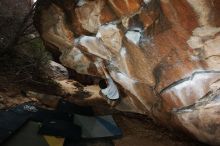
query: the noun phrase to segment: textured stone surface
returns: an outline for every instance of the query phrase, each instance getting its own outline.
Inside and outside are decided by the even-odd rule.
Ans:
[[[207,143],[218,145],[220,144],[219,133],[219,119],[220,101],[218,100],[220,84],[219,85],[220,73],[219,66],[220,44],[220,4],[219,0],[113,0],[81,0],[77,2],[71,1],[62,2],[57,0],[39,0],[35,17],[35,24],[45,42],[53,45],[55,49],[61,53],[60,60],[63,65],[75,70],[79,73],[94,76],[104,77],[103,72],[99,70],[100,64],[106,69],[114,80],[118,84],[123,95],[121,102],[114,108],[125,111],[137,112],[143,114],[148,114],[162,123],[170,127],[177,127],[193,135],[200,140]],[[92,102],[95,103],[95,99],[100,100],[99,95],[95,95]],[[83,98],[79,101],[83,102]]]
[[[22,24],[24,18],[28,13],[30,10],[32,5],[32,1],[30,0],[1,0],[0,3],[0,44],[0,51],[7,48],[14,40]]]
[[[48,72],[47,73],[52,79],[57,80],[62,80],[67,79],[69,78],[69,74],[67,69],[63,66],[60,64],[53,61],[51,61],[50,60],[49,65],[48,69],[44,72]]]

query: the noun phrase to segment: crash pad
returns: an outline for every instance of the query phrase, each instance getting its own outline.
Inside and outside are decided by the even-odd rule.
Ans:
[[[39,134],[52,136],[56,136],[66,138],[70,138],[76,140],[81,138],[81,127],[77,125],[76,125],[72,122],[57,120],[53,120],[51,121],[47,121],[43,122],[41,128],[39,130]]]
[[[47,135],[43,136],[45,140],[46,140],[49,145],[50,146],[63,146],[64,142],[64,138],[62,138],[51,136],[45,136]]]
[[[41,108],[36,105],[34,104],[36,103],[24,103],[8,110],[4,110],[0,111],[0,144],[3,142],[13,134],[20,128],[24,125],[26,121],[31,120],[37,122],[41,122],[53,120],[53,119],[67,121],[72,122],[73,118],[73,114],[60,112],[56,110],[50,110]]]
[[[1,111],[0,114],[0,143],[4,142],[8,137],[14,133],[21,127],[22,127],[24,123],[28,120],[28,116],[26,115],[19,115],[11,111]]]
[[[49,110],[41,108],[38,108],[38,111],[32,114],[30,118],[32,120],[38,122],[50,121],[55,119],[57,120],[72,121],[74,116],[73,114],[67,114],[54,110]]]
[[[30,121],[21,128],[11,137],[0,146],[49,146],[47,142],[43,137],[44,136],[39,135],[38,132],[39,127],[39,123],[33,122]]]
[[[9,110],[19,115],[26,116],[27,116],[31,119],[30,120],[37,122],[42,122],[55,119],[59,120],[72,121],[73,117],[73,114],[68,113],[64,113],[57,110],[50,110],[38,107],[38,106],[33,103],[26,103],[19,105]]]
[[[88,139],[95,138],[105,138],[109,137],[110,138],[119,137],[122,135],[122,131],[121,130],[117,125],[111,115],[103,116],[98,116],[90,117],[92,116],[87,116],[77,115],[77,113],[74,117],[74,123],[80,126],[81,126],[82,130],[82,138]]]
[[[90,116],[94,116],[94,114],[93,110],[91,106],[80,106],[76,104],[68,102],[69,101],[63,100],[61,99],[58,104],[57,109],[57,111],[64,113],[73,114],[71,113],[77,114]]]

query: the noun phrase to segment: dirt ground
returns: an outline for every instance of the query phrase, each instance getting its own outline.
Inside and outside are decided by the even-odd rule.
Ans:
[[[156,124],[149,118],[143,115],[131,114],[121,114],[117,115],[114,115],[114,119],[115,119],[119,127],[122,128],[123,132],[123,137],[114,141],[115,146],[207,146],[204,144],[200,143],[197,141],[187,136],[182,133],[172,132],[167,129]]]

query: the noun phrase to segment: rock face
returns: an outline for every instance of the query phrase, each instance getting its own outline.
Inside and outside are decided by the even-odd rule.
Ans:
[[[193,135],[198,139],[204,142],[215,145],[220,145],[220,79],[220,0],[81,0],[77,1],[69,0],[62,1],[56,0],[38,0],[38,4],[36,8],[35,21],[36,26],[47,46],[60,53],[60,62],[65,66],[75,70],[79,73],[94,76],[104,77],[97,64],[102,63],[116,83],[120,85],[121,91],[125,93],[121,101],[115,108],[124,111],[131,111],[150,115],[155,119],[168,126],[181,129]]]
[[[47,70],[44,71],[49,75],[50,75],[50,78],[54,80],[64,80],[69,78],[69,74],[67,69],[65,67],[58,63],[54,61],[50,61],[48,66]]]
[[[16,34],[24,18],[30,10],[32,5],[32,1],[30,0],[1,0],[0,3],[0,43],[0,51],[7,48],[9,44],[13,41],[14,37],[16,37]]]

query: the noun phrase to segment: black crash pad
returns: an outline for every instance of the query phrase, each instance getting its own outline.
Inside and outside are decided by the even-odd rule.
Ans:
[[[121,136],[122,132],[120,128],[118,128],[115,122],[111,116],[91,116],[94,115],[93,111],[91,107],[84,107],[73,104],[63,100],[61,100],[56,110],[53,111],[37,107],[34,103],[26,103],[18,106],[7,111],[0,111],[0,144],[13,134],[20,128],[24,125],[28,119],[43,123],[38,133],[47,135],[54,136],[64,137],[73,142],[81,139],[88,140],[100,138],[116,138]]]
[[[49,121],[43,122],[43,123],[40,129],[39,130],[39,134],[46,135],[55,136],[59,137],[68,138],[76,140],[81,138],[81,127],[77,126],[78,125],[73,124],[73,122],[64,121],[58,120],[52,120],[54,121]]]
[[[93,116],[94,114],[93,110],[91,106],[80,106],[76,104],[72,103],[69,102],[61,99],[58,104],[57,109],[57,111],[64,113],[73,114],[78,114],[82,115]]]
[[[30,118],[32,121],[41,122],[49,121],[53,120],[57,119],[55,120],[71,121],[73,120],[74,116],[73,114],[68,114],[53,110],[49,110],[41,108],[38,108],[38,111],[32,114]]]
[[[39,124],[35,122],[27,122],[23,127],[14,134],[6,141],[0,146],[49,146],[44,137],[38,134]]]
[[[5,111],[0,111],[0,144],[13,134],[20,128],[24,125],[26,121],[30,120],[38,122],[43,122],[53,120],[53,119],[58,120],[69,121],[69,122],[73,120],[73,114],[60,112],[55,110],[49,110],[37,107],[34,103],[25,103]]]
[[[1,111],[0,114],[0,143],[1,143],[7,139],[10,135],[14,133],[28,120],[28,116],[24,115],[20,115],[15,113],[11,111]]]
[[[115,122],[112,117],[113,116],[101,116],[93,117],[89,116],[75,115],[74,118],[74,123],[82,127],[82,139],[77,141],[74,141],[76,140],[66,138],[64,144],[64,146],[87,146],[92,145],[109,146],[113,146],[112,140],[113,138],[117,138],[122,136],[122,132],[121,129],[118,128]]]

